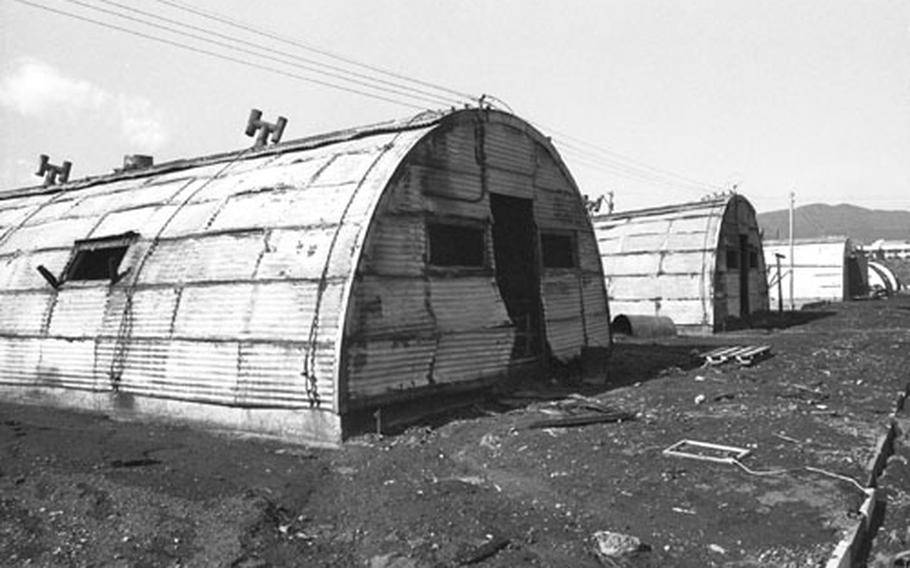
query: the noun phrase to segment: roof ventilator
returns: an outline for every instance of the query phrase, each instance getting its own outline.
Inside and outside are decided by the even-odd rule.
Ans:
[[[41,153],[39,167],[35,175],[44,177],[43,185],[48,186],[60,183],[67,183],[72,165],[70,161],[65,161],[60,165],[54,165],[49,162],[49,156]]]
[[[123,156],[123,166],[121,171],[125,171],[145,169],[152,167],[154,164],[154,159],[152,155],[136,154],[128,154]]]
[[[253,148],[262,147],[266,145],[271,135],[271,144],[277,144],[280,140],[287,122],[286,117],[279,117],[275,123],[270,123],[262,120],[262,111],[257,109],[251,109],[245,133],[248,137],[257,136]]]

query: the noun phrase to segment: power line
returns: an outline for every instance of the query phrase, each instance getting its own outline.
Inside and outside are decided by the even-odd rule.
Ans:
[[[220,41],[175,29],[168,26],[162,25],[90,4],[81,0],[64,0],[70,3],[137,23],[178,35],[218,46],[278,63],[317,73],[358,85],[386,92],[395,95],[404,96],[438,105],[447,105],[452,103],[437,98],[431,99],[402,90],[374,85],[357,79],[352,79],[339,74],[321,70],[313,67],[266,55],[241,47],[236,46]],[[105,2],[111,4],[124,7],[112,2]],[[265,49],[258,46],[253,45],[258,49]],[[126,8],[137,11],[131,8]]]
[[[365,96],[418,110],[425,110],[425,108],[411,103],[360,90],[297,74],[276,68],[241,59],[171,40],[159,37],[73,13],[43,5],[27,0],[13,0],[20,3],[49,12],[73,18],[82,21],[176,47],[197,53],[207,55],[253,68],[270,72],[303,81],[317,84],[331,88]]]
[[[412,87],[396,82],[372,76],[338,66],[299,56],[289,52],[275,49],[229,35],[210,30],[184,22],[145,11],[110,0],[97,0],[97,1],[152,18],[189,29],[251,47],[267,52],[284,56],[312,65],[351,75],[369,81],[378,83],[424,95],[435,104],[449,105],[453,103],[458,105],[463,104],[465,100],[442,96],[425,90]],[[306,66],[301,66],[302,68],[345,80],[351,80],[337,74]],[[121,17],[125,17],[117,13]]]
[[[336,54],[327,50],[315,47],[266,30],[262,30],[213,12],[200,9],[172,0],[154,0],[160,3],[249,32],[283,42],[287,44],[368,70],[442,91],[463,99],[476,100],[474,96],[439,85],[417,79],[411,77]]]

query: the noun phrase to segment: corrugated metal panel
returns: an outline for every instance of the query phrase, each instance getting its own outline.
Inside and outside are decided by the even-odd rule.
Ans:
[[[514,328],[500,328],[490,330],[445,334],[440,338],[435,362],[433,366],[433,375],[436,382],[442,383],[463,382],[507,372],[514,341]]]
[[[312,187],[320,187],[359,183],[366,175],[375,157],[375,150],[366,152],[362,151],[336,154],[326,167],[320,171],[312,183]]]
[[[593,233],[585,229],[586,230],[578,230],[575,234],[578,248],[579,266],[583,272],[601,274],[602,266],[596,240]]]
[[[352,312],[353,333],[369,337],[393,334],[404,337],[418,333],[431,333],[435,326],[433,318],[427,307],[427,283],[421,279],[386,278],[377,276],[365,275],[354,288]]]
[[[229,229],[262,228],[289,226],[329,226],[337,224],[356,186],[352,184],[347,185],[307,189],[285,188],[260,191],[236,195],[230,198],[212,222],[211,229],[216,231]]]
[[[653,275],[633,276],[628,276],[620,278],[608,277],[611,301],[616,300],[633,300],[637,298],[645,299],[664,298],[670,299],[675,298],[697,298],[701,293],[702,280],[700,274],[690,274],[670,275],[666,274],[657,279]]]
[[[236,397],[237,403],[242,405],[303,406],[308,404],[305,380],[301,373],[307,350],[301,345],[247,344],[240,344],[240,374]]]
[[[581,327],[580,315],[582,310],[580,285],[578,276],[574,274],[567,275],[548,275],[543,279],[541,288],[544,310],[547,321],[570,318],[578,318],[578,326]]]
[[[217,280],[251,280],[257,264],[265,248],[264,236],[260,233],[244,233],[207,236],[192,239],[161,242],[148,257],[138,277],[140,283],[174,283],[197,282]]]
[[[38,381],[41,386],[93,390],[95,386],[94,366],[95,362],[95,339],[74,340],[52,339],[48,338],[41,341],[41,355],[38,367]]]
[[[131,310],[128,319],[129,340],[140,338],[166,338],[170,335],[172,323],[175,318],[175,312],[178,302],[179,290],[172,288],[138,290],[134,292],[131,303]],[[113,310],[109,307],[103,327],[108,333],[117,333],[119,329],[123,307],[123,295],[109,303],[117,307]]]
[[[169,220],[167,225],[161,233],[162,238],[171,238],[205,231],[209,222],[214,216],[216,212],[221,206],[221,201],[207,201],[199,203],[190,203],[181,207],[173,217]]]
[[[573,192],[570,184],[562,170],[550,154],[549,150],[538,144],[535,145],[536,162],[537,162],[534,174],[534,184],[539,188],[554,191],[560,191]]]
[[[58,250],[33,253],[24,253],[20,255],[6,255],[0,258],[0,290],[12,291],[26,289],[40,289],[50,286],[37,270],[37,266],[42,265],[55,275],[60,276],[71,254],[70,250]]]
[[[538,190],[535,195],[534,210],[535,219],[541,231],[548,228],[576,230],[586,225],[586,213],[577,196],[569,193]]]
[[[354,399],[427,385],[436,347],[436,341],[432,339],[404,340],[395,339],[391,340],[379,340],[349,345],[347,364],[348,388],[350,397]]]
[[[34,335],[41,331],[52,295],[50,292],[0,292],[0,333],[7,334]]]
[[[94,238],[121,234],[131,231],[150,236],[155,236],[176,210],[178,206],[161,206],[155,205],[146,207],[118,211],[107,214],[93,231],[90,236]]]
[[[376,220],[371,227],[365,249],[368,253],[361,258],[361,272],[394,276],[421,276],[425,267],[426,236],[425,223],[423,219],[410,216],[385,216]]]
[[[108,291],[108,285],[106,281],[102,284],[95,284],[88,286],[81,285],[62,289],[57,293],[57,297],[51,317],[48,332],[51,336],[78,337],[89,337],[93,338],[100,332],[102,320],[104,316]]]
[[[148,394],[161,394],[185,400],[204,402],[216,402],[224,404],[236,403],[239,368],[239,346],[236,342],[224,341],[213,342],[207,341],[172,341],[169,347],[163,377]]]
[[[433,130],[424,142],[415,147],[411,162],[437,168],[446,169],[463,172],[479,171],[475,149],[475,132],[473,126],[457,128],[442,128]]]
[[[11,385],[30,385],[36,382],[36,372],[40,358],[40,343],[36,340],[28,338],[0,337],[0,384]]]
[[[312,178],[331,158],[330,149],[325,156],[307,158],[298,154],[289,154],[302,159],[298,161],[291,160],[280,166],[269,167],[273,161],[269,156],[243,161],[228,168],[216,178],[206,180],[203,188],[195,193],[190,202],[196,202],[227,199],[239,194],[256,193],[269,193],[275,190],[288,189],[305,189]]]
[[[250,339],[268,339],[290,341],[309,341],[319,287],[318,283],[294,283],[276,282],[257,284],[253,290],[253,302],[249,312],[249,321],[244,333]],[[332,308],[337,308],[337,303],[331,301],[337,297],[337,285],[328,287],[322,298],[323,304],[320,308],[320,324],[333,328],[337,325],[337,314],[332,314]]]
[[[332,228],[315,228],[307,230],[272,230],[267,235],[265,249],[255,274],[255,279],[302,278],[320,278],[326,265],[328,255],[337,231]],[[349,254],[337,254],[326,277],[346,276],[351,270],[351,256],[353,252],[349,243],[336,244],[340,253],[351,253]]]
[[[181,337],[189,337],[203,339],[227,339],[243,337],[246,326],[245,322],[249,316],[253,285],[246,283],[240,284],[221,284],[191,287],[183,290],[174,324],[174,334]]]
[[[429,283],[430,287],[430,304],[434,315],[437,328],[443,333],[511,326],[511,322],[495,281],[489,277],[471,277],[467,278],[431,278]]]
[[[12,204],[4,203],[8,208],[0,209],[0,237],[5,231],[18,225],[38,208],[39,204],[25,204],[19,207],[12,207]]]
[[[582,348],[585,342],[585,331],[579,320],[558,320],[547,322],[547,340],[551,353],[559,360],[566,361],[580,356]]]
[[[129,394],[146,394],[156,396],[161,396],[166,393],[160,387],[164,384],[165,372],[170,342],[165,340],[150,341],[142,340],[130,340],[126,346],[118,346],[112,341],[100,342],[96,354],[96,367],[100,382],[110,383],[110,372],[119,373],[118,387],[120,391]],[[117,360],[112,363],[116,353]]]
[[[533,181],[531,177],[528,173],[519,173],[490,167],[487,170],[487,187],[490,192],[519,198],[530,199],[534,199],[534,192]]]
[[[12,233],[6,241],[0,242],[0,255],[21,250],[31,250],[43,248],[60,248],[72,245],[75,240],[82,239],[86,237],[97,222],[98,219],[82,218],[80,219],[66,219],[35,225],[27,225]]]
[[[76,198],[64,199],[66,198],[59,198],[46,204],[38,209],[29,219],[29,224],[39,224],[58,219],[68,214],[78,201]],[[0,225],[2,225],[3,212],[0,212]]]
[[[517,173],[530,174],[534,172],[536,165],[534,142],[526,133],[509,125],[496,123],[484,123],[485,141],[484,149],[488,166],[506,169]],[[532,185],[534,181],[528,180],[528,186]]]

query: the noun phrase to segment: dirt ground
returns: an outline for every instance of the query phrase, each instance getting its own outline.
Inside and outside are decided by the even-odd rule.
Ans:
[[[273,441],[209,434],[185,427],[112,421],[108,417],[0,403],[0,566],[364,566],[372,568],[412,568],[471,565],[484,567],[713,566],[745,567],[824,566],[844,532],[855,523],[863,494],[871,459],[900,392],[910,383],[910,297],[826,306],[767,321],[762,328],[704,338],[672,338],[657,342],[617,340],[606,385],[589,385],[571,374],[395,432],[358,436],[339,450],[315,450]],[[906,437],[898,436],[899,451],[885,477],[886,515],[872,551],[870,565],[890,566],[890,556],[910,548],[910,480]],[[720,345],[772,345],[772,356],[748,368],[731,363],[704,368],[692,354]],[[662,450],[683,439],[741,447],[751,452],[736,465],[667,455]],[[640,538],[640,552],[616,561],[597,557],[593,535],[601,530]],[[584,425],[546,427],[541,421],[592,415],[611,420]]]

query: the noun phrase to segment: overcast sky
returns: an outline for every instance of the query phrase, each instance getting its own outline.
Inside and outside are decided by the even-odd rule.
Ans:
[[[613,190],[618,210],[695,200],[716,188],[736,187],[761,211],[785,208],[792,189],[798,203],[850,203],[876,209],[910,209],[910,1],[819,0],[810,2],[745,0],[613,1],[373,1],[93,0],[0,0],[0,188],[34,185],[39,153],[50,154],[52,162],[73,161],[73,178],[103,173],[121,165],[123,154],[150,153],[159,162],[242,148],[251,144],[243,133],[250,107],[261,108],[269,121],[281,114],[289,118],[285,139],[415,114],[421,108],[437,108],[460,96],[405,81],[406,76],[469,95],[492,94],[554,139],[583,192],[594,196]],[[350,82],[372,71],[179,9],[188,5],[260,31],[400,74],[384,76],[386,92]],[[267,47],[271,61],[88,8],[87,5],[149,21],[139,10],[201,29],[180,29],[198,36],[209,30],[245,49]],[[48,11],[38,5],[253,63],[251,67]],[[336,67],[333,78],[275,61],[279,57],[307,65],[301,58]],[[289,74],[316,78],[392,100],[381,100],[295,78]],[[418,89],[435,94],[433,102],[410,98]],[[173,29],[178,25],[159,18],[153,22]]]

